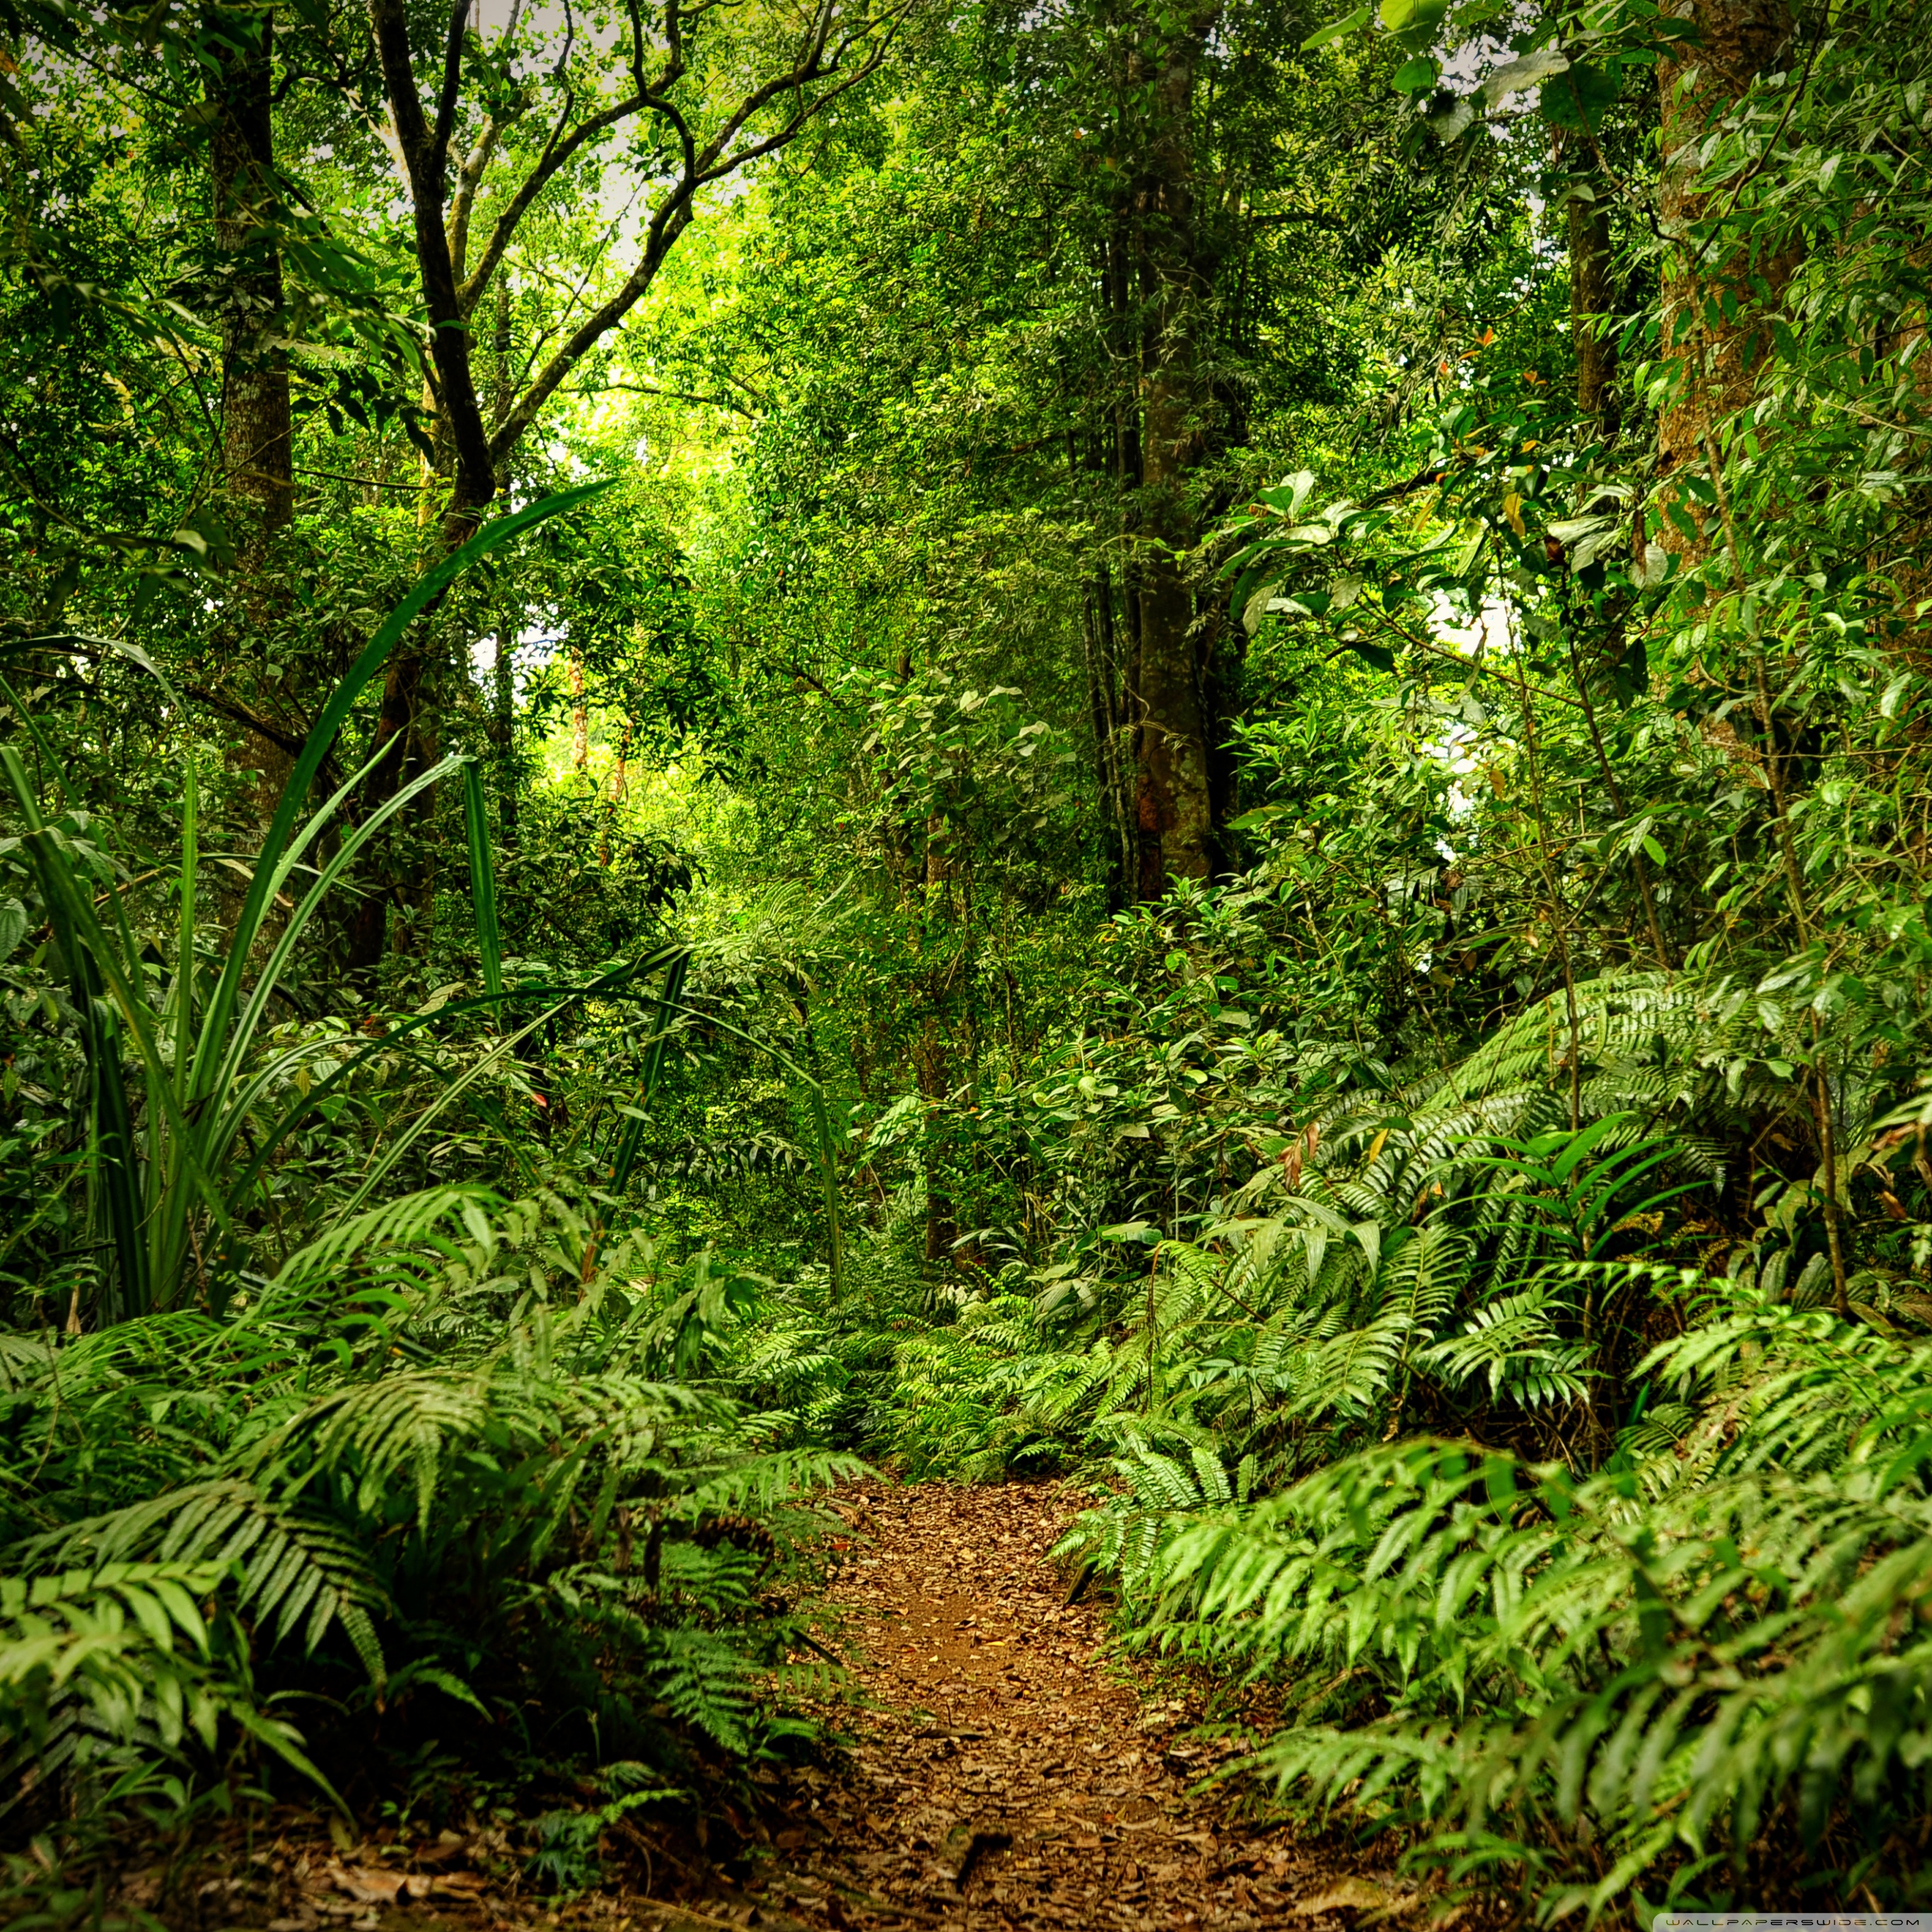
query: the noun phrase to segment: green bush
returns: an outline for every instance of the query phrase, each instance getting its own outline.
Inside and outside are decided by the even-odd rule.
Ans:
[[[812,1616],[810,1491],[859,1466],[850,1455],[770,1446],[782,1431],[713,1386],[661,1378],[668,1289],[638,1287],[624,1273],[638,1258],[619,1244],[598,1263],[586,1226],[554,1198],[505,1204],[475,1190],[444,1189],[399,1200],[300,1251],[220,1320],[190,1310],[136,1318],[99,1332],[7,1351],[8,1418],[0,1477],[11,1579],[0,1587],[7,1634],[0,1714],[12,1774],[38,1765],[26,1808],[45,1817],[62,1792],[99,1788],[142,1754],[214,1763],[233,1744],[255,1739],[333,1794],[365,1802],[431,1741],[506,1781],[546,1760],[644,1762],[662,1785],[693,1792],[730,1763],[782,1744],[789,1658],[805,1650]]]

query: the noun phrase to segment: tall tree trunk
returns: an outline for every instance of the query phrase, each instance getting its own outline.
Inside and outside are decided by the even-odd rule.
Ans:
[[[281,266],[274,227],[276,196],[272,128],[273,16],[224,17],[224,40],[206,82],[212,122],[210,147],[213,230],[221,262],[222,286],[217,306],[222,324],[221,438],[226,490],[246,522],[235,580],[248,635],[257,638],[282,613],[264,574],[273,537],[293,521],[294,506],[290,374],[286,351],[279,346],[285,302]],[[249,730],[238,750],[255,838],[266,830],[294,763],[282,743]],[[239,694],[249,709],[276,724],[288,718],[287,693],[250,680]],[[239,915],[240,892],[226,909],[230,919]]]
[[[410,29],[427,17],[405,0],[366,0],[373,49],[389,113],[388,144],[406,180],[438,404],[454,457],[442,541],[452,549],[473,532],[500,485],[496,468],[596,346],[642,301],[703,200],[720,181],[790,145],[827,106],[879,70],[909,16],[902,5],[862,20],[831,4],[812,10],[801,34],[781,35],[782,53],[718,97],[700,87],[709,111],[697,128],[685,117],[696,104],[678,85],[692,70],[693,39],[712,7],[674,0],[662,20],[659,56],[648,53],[652,31],[633,5],[629,87],[608,104],[565,88],[562,116],[506,198],[486,197],[496,212],[476,262],[468,260],[478,190],[506,128],[526,111],[514,88],[484,81],[475,65],[474,0],[449,0],[430,92],[419,88]],[[471,314],[496,278],[524,217],[633,116],[674,132],[676,160],[647,214],[632,266],[533,369],[520,398],[487,427],[478,406],[472,364]],[[426,625],[398,646],[385,688],[364,808],[373,811],[393,798],[412,746],[428,736],[418,722],[424,696]],[[382,927],[374,916],[358,931],[354,964],[368,970],[380,959]],[[494,48],[497,56],[511,56],[522,8],[514,4]],[[476,135],[474,146],[459,160],[451,146],[460,126]],[[767,109],[781,124],[753,136]],[[566,5],[566,52],[573,33]]]
[[[1753,282],[1776,294],[1790,274],[1791,260],[1757,261],[1715,251],[1691,234],[1712,197],[1700,185],[1700,148],[1715,124],[1733,109],[1790,40],[1793,20],[1787,0],[1694,0],[1690,11],[1699,39],[1678,60],[1658,63],[1662,168],[1658,193],[1658,224],[1671,243],[1664,260],[1660,302],[1662,351],[1681,364],[1681,382],[1660,419],[1658,457],[1660,481],[1650,535],[1661,550],[1693,566],[1725,539],[1718,514],[1690,500],[1676,479],[1711,474],[1720,426],[1750,400],[1767,344],[1763,302]],[[1762,749],[1746,744],[1730,717],[1706,718],[1701,728],[1707,739],[1757,774],[1773,791],[1780,786],[1768,708],[1760,706]]]
[[[447,553],[473,534],[496,490],[496,469],[475,386],[468,314],[460,296],[446,218],[450,146],[470,6],[462,0],[452,9],[435,118],[426,117],[412,69],[405,10],[400,0],[370,0],[370,23],[400,156],[409,182],[417,256],[438,389],[438,448],[448,448],[452,486],[441,522],[440,545]],[[390,656],[374,740],[381,756],[366,779],[362,805],[365,814],[381,808],[406,782],[408,771],[434,760],[436,733],[425,704],[438,606],[431,606]],[[412,912],[414,932],[426,941],[433,913],[434,875],[428,866],[434,801],[428,796],[411,818],[416,844],[400,896]],[[366,976],[382,958],[391,892],[371,892],[364,899],[352,935],[350,970]]]
[[[1572,136],[1564,140],[1566,157],[1576,168],[1566,206],[1570,278],[1571,335],[1576,365],[1576,395],[1580,412],[1597,418],[1605,436],[1614,436],[1618,426],[1618,411],[1613,386],[1616,370],[1616,343],[1608,321],[1614,298],[1612,245],[1607,186],[1595,164],[1594,144]]]
[[[1692,11],[1700,39],[1681,60],[1658,64],[1664,170],[1659,190],[1659,222],[1666,236],[1678,238],[1666,259],[1662,292],[1663,348],[1684,364],[1684,382],[1660,424],[1659,466],[1666,477],[1682,469],[1702,473],[1712,429],[1750,399],[1757,366],[1768,346],[1761,302],[1750,286],[1750,278],[1760,278],[1774,292],[1789,276],[1790,262],[1754,262],[1703,253],[1687,238],[1690,225],[1705,213],[1707,196],[1699,187],[1698,149],[1713,125],[1733,107],[1790,40],[1793,22],[1786,0],[1695,0]],[[1689,540],[1666,530],[1665,548],[1682,549]],[[1727,291],[1735,298],[1727,318],[1719,304]]]
[[[1138,860],[1137,888],[1142,899],[1159,897],[1171,876],[1204,880],[1216,860],[1206,719],[1194,625],[1194,598],[1180,560],[1196,538],[1188,489],[1202,454],[1202,416],[1196,344],[1202,292],[1195,227],[1193,112],[1197,70],[1220,9],[1216,4],[1181,22],[1168,46],[1154,59],[1136,56],[1132,77],[1144,92],[1150,122],[1137,200],[1144,311],[1142,399],[1142,541],[1139,548],[1140,631],[1136,671]]]
[[[211,148],[214,238],[223,259],[224,284],[218,305],[223,332],[222,434],[224,470],[229,489],[252,508],[259,531],[277,531],[292,522],[294,512],[290,376],[286,352],[279,346],[284,298],[281,265],[273,229],[274,196],[272,113],[273,18],[236,17],[228,26],[235,44],[224,47],[208,82],[213,119]]]
[[[1700,152],[1706,135],[1784,52],[1795,24],[1790,0],[1694,0],[1698,44],[1681,62],[1659,63],[1664,169],[1659,195],[1660,225],[1675,244],[1666,260],[1662,293],[1663,345],[1683,364],[1682,386],[1660,423],[1661,546],[1692,560],[1718,548],[1729,549],[1732,585],[1742,604],[1748,568],[1732,519],[1720,430],[1754,399],[1759,369],[1771,349],[1767,305],[1777,301],[1797,257],[1721,254],[1696,241],[1691,230],[1724,188],[1707,192],[1700,185]],[[1791,747],[1778,716],[1784,679],[1766,665],[1771,640],[1752,634],[1741,638],[1756,697],[1756,745],[1745,746],[1730,720],[1706,722],[1706,734],[1760,772],[1784,869],[1793,934],[1802,945],[1810,938],[1804,877],[1791,825]],[[1812,1067],[1814,1113],[1824,1219],[1838,1312],[1849,1319],[1848,1287],[1837,1172],[1836,1124],[1827,1066],[1821,1057]],[[1673,481],[1681,473],[1707,475],[1717,500],[1716,513],[1700,515],[1682,501]]]

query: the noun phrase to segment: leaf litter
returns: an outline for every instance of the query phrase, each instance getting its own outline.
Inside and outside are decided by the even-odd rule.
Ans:
[[[415,1833],[386,1826],[364,1841],[310,1810],[280,1809],[262,1838],[238,1818],[194,1868],[164,1886],[164,1868],[134,1858],[112,1895],[128,1916],[177,1932],[692,1932],[746,1926],[782,1932],[1035,1932],[1304,1927],[1322,1932],[1411,1916],[1421,1902],[1412,1882],[1246,1805],[1239,1784],[1204,1783],[1244,1747],[1205,1729],[1203,1686],[1129,1671],[1108,1648],[1105,1607],[1078,1596],[1050,1554],[1085,1500],[1070,1483],[898,1485],[882,1479],[842,1487],[830,1605],[842,1621],[849,1696],[819,1713],[848,1741],[809,1762],[758,1772],[759,1802],[747,1814],[729,1802],[682,1823],[627,1816],[605,1838],[602,1887],[569,1898],[533,1891],[503,1826]]]
[[[1150,1702],[1107,1650],[1105,1610],[1072,1595],[1050,1554],[1084,1500],[1071,1485],[1054,1483],[974,1488],[937,1484],[853,1486],[839,1492],[851,1540],[831,1595],[845,1614],[850,1670],[871,1706],[848,1723],[854,1739],[841,1762],[785,1773],[771,1848],[744,1887],[748,1903],[800,1924],[860,1932],[919,1924],[993,1928],[1238,1928],[1401,1911],[1413,1890],[1391,1875],[1352,1871],[1334,1846],[1312,1846],[1279,1820],[1245,1815],[1238,1789],[1201,1783],[1241,1746],[1196,1735],[1202,1708],[1190,1694]]]

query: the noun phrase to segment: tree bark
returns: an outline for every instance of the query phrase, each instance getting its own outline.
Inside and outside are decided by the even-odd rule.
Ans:
[[[1571,138],[1564,143],[1579,168],[1566,205],[1570,277],[1571,337],[1576,363],[1576,400],[1580,412],[1597,419],[1604,436],[1616,435],[1620,415],[1613,386],[1617,364],[1616,342],[1608,320],[1614,300],[1610,205],[1588,143]]]
[[[291,400],[288,358],[278,340],[284,326],[284,286],[274,225],[276,199],[272,121],[274,35],[272,15],[224,16],[206,86],[212,116],[210,160],[213,230],[223,281],[216,304],[223,333],[220,410],[223,467],[227,494],[244,522],[234,582],[244,624],[233,656],[245,662],[248,642],[272,626],[283,610],[264,574],[271,543],[294,519]],[[248,729],[235,754],[249,824],[239,830],[243,840],[258,844],[273,815],[295,761],[284,743]],[[279,723],[287,710],[286,688],[271,692],[244,674],[240,698],[268,722]],[[244,893],[224,887],[220,895],[226,924],[238,916]],[[233,681],[238,664],[224,670],[221,682]]]
[[[1706,438],[1714,426],[1750,400],[1756,368],[1768,347],[1761,303],[1748,279],[1756,274],[1774,292],[1790,275],[1790,261],[1759,262],[1710,255],[1688,238],[1690,226],[1707,212],[1708,195],[1699,188],[1698,146],[1714,125],[1732,109],[1790,40],[1793,21],[1786,0],[1694,0],[1690,10],[1699,32],[1699,42],[1680,58],[1658,64],[1664,170],[1659,193],[1660,225],[1676,242],[1666,260],[1662,291],[1663,346],[1684,364],[1684,382],[1660,425],[1659,466],[1666,477],[1684,467],[1702,471]],[[1729,320],[1718,308],[1726,290],[1736,298]],[[1666,532],[1664,548],[1682,549],[1687,540]]]
[[[627,794],[628,752],[636,724],[634,716],[626,714],[617,740],[614,762],[607,794],[600,837],[599,863],[607,871],[612,863],[614,841],[617,820]]]
[[[1132,77],[1144,92],[1150,121],[1136,204],[1144,311],[1141,413],[1141,525],[1136,742],[1138,896],[1159,898],[1172,878],[1207,879],[1216,862],[1207,730],[1192,592],[1181,560],[1196,538],[1188,490],[1203,448],[1196,341],[1204,283],[1196,247],[1193,119],[1196,74],[1220,7],[1197,10],[1155,58],[1136,56]]]
[[[1719,517],[1692,502],[1677,483],[1679,476],[1708,476],[1714,488],[1723,484],[1714,471],[1719,428],[1753,399],[1757,368],[1768,347],[1762,299],[1751,284],[1755,278],[1775,297],[1793,266],[1790,259],[1758,262],[1718,252],[1694,238],[1693,226],[1710,210],[1711,194],[1700,186],[1700,146],[1718,122],[1732,111],[1790,40],[1793,20],[1787,0],[1691,0],[1687,10],[1697,30],[1697,44],[1658,66],[1663,167],[1658,193],[1658,225],[1672,244],[1665,256],[1661,291],[1661,350],[1682,364],[1681,382],[1659,421],[1654,543],[1684,567],[1694,567],[1724,540]],[[1768,710],[1760,718],[1763,746],[1748,745],[1729,717],[1705,718],[1700,728],[1708,740],[1776,790],[1780,782]],[[1722,298],[1733,297],[1727,316]]]
[[[230,489],[251,507],[260,530],[278,530],[292,521],[294,507],[290,375],[286,352],[277,345],[285,304],[281,263],[272,228],[275,196],[272,113],[273,46],[272,18],[234,21],[230,32],[241,44],[223,46],[207,83],[213,118],[211,148],[214,239],[224,260],[224,286],[218,304],[223,334],[222,434],[224,470]]]

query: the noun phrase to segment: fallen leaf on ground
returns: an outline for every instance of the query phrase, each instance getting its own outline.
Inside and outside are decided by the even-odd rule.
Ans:
[[[1065,1576],[1048,1554],[1086,1500],[1071,1484],[865,1485],[840,1492],[841,1510],[870,1535],[846,1552],[831,1594],[845,1616],[851,1671],[870,1708],[829,1714],[855,1741],[836,1766],[799,1766],[776,1780],[770,1853],[746,1876],[746,1898],[828,1932],[896,1932],[928,1924],[983,1932],[1145,1932],[1186,1926],[1204,1932],[1242,1932],[1287,1921],[1304,1896],[1326,1896],[1316,1910],[1390,1904],[1393,1895],[1346,1874],[1346,1859],[1304,1844],[1282,1823],[1243,1816],[1233,1789],[1192,1790],[1234,1748],[1195,1739],[1176,1754],[1172,1736],[1202,1720],[1197,1700],[1165,1691],[1152,1714],[1106,1650],[1106,1608],[1089,1595],[1069,1604]],[[1156,1713],[1163,1740],[1150,1738],[1146,1724]]]
[[[1298,1916],[1310,1916],[1342,1910],[1373,1910],[1384,1907],[1394,1902],[1391,1894],[1375,1884],[1357,1877],[1344,1877],[1314,1898],[1299,1901],[1291,1909]]]
[[[377,1904],[404,1904],[413,1897],[426,1897],[431,1882],[428,1877],[332,1862],[309,1873],[303,1881],[307,1888],[316,1892],[341,1892],[358,1903]]]

